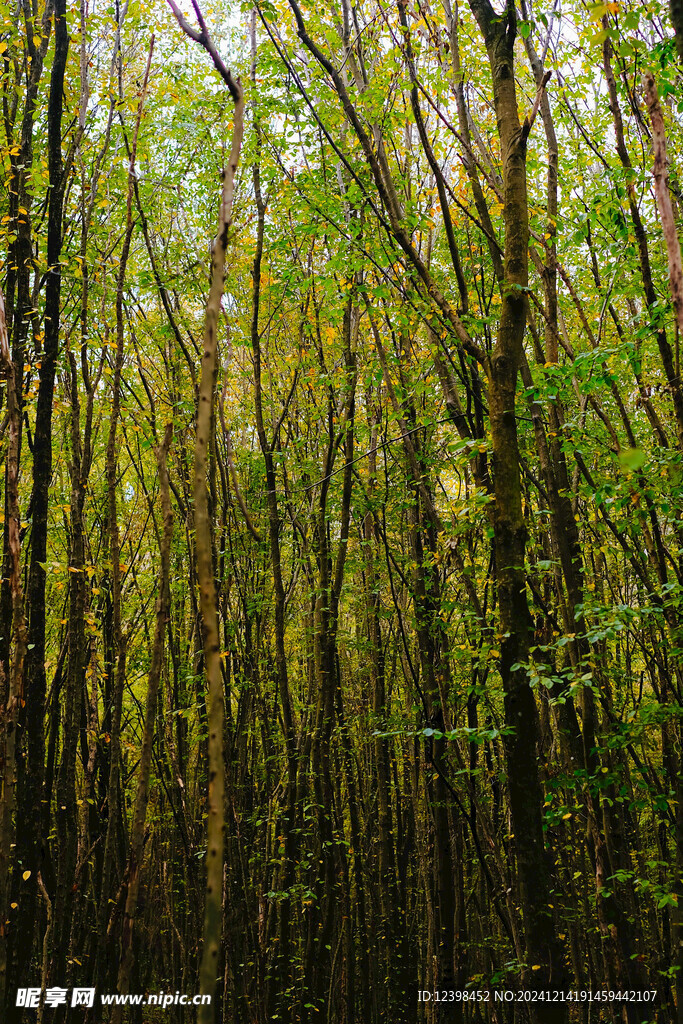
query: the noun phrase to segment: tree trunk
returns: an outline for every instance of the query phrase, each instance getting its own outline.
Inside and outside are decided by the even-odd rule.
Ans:
[[[242,141],[244,102],[241,86],[233,82],[230,92],[235,105],[231,152],[224,172],[218,231],[213,248],[210,289],[205,313],[203,351],[198,398],[194,469],[195,533],[205,675],[208,695],[208,825],[206,871],[206,894],[203,930],[203,946],[199,978],[201,994],[214,995],[218,973],[222,917],[224,798],[224,705],[217,603],[213,561],[212,529],[208,485],[209,454],[214,421],[214,396],[217,368],[217,331],[224,285],[226,254],[231,223],[235,179]],[[212,1024],[215,1018],[212,1005],[201,1005],[198,1015],[199,1024]]]

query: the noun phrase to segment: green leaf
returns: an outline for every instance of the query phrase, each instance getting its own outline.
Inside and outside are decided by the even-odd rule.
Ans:
[[[643,467],[646,461],[644,453],[638,448],[623,449],[619,454],[619,461],[622,468],[629,472],[636,472]]]

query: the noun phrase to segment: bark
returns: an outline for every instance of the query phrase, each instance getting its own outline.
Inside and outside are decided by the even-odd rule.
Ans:
[[[542,791],[536,757],[538,725],[535,699],[524,667],[531,643],[532,627],[526,592],[525,555],[527,530],[522,509],[518,440],[515,413],[515,394],[526,321],[526,292],[528,288],[529,215],[526,176],[526,147],[537,105],[521,125],[519,120],[514,75],[514,45],[516,34],[516,13],[510,3],[504,17],[498,17],[488,2],[469,2],[485,41],[493,80],[494,98],[503,167],[503,213],[505,237],[502,309],[489,377],[489,405],[493,454],[495,566],[501,640],[500,670],[504,692],[505,722],[510,729],[505,738],[507,774],[529,968],[538,968],[533,974],[524,972],[524,982],[538,988],[565,987],[566,971],[550,910],[550,882],[542,831]],[[551,1003],[544,1009],[544,1021],[566,1021],[566,1007]],[[533,1020],[542,1019],[531,1004]]]
[[[264,458],[267,495],[268,544],[273,581],[274,603],[275,659],[279,692],[282,706],[282,718],[287,761],[287,780],[283,824],[285,839],[281,879],[282,891],[289,891],[293,884],[296,849],[296,823],[298,792],[297,748],[289,684],[289,677],[285,644],[285,591],[283,579],[280,536],[281,522],[275,467],[276,437],[269,441],[266,431],[263,409],[262,360],[259,323],[264,233],[266,207],[261,193],[259,161],[253,167],[253,180],[257,211],[257,228],[256,249],[252,272],[251,350],[253,355],[255,416],[259,445]],[[275,976],[276,982],[270,994],[271,999],[279,1000],[284,989],[284,979],[288,977],[291,970],[290,936],[291,900],[281,899],[279,906],[279,966]],[[290,1011],[286,1005],[281,1007],[285,1022]]]
[[[1,728],[3,777],[0,805],[0,932],[0,995],[5,1003],[13,994],[7,976],[7,923],[11,921],[10,905],[10,852],[16,832],[15,814],[16,804],[16,746],[17,724],[21,703],[24,698],[23,672],[28,643],[21,567],[21,545],[20,536],[21,518],[19,500],[19,453],[21,422],[21,406],[17,392],[21,390],[22,380],[10,351],[5,314],[4,296],[0,290],[0,369],[6,381],[8,416],[8,444],[5,473],[5,493],[7,528],[7,547],[9,558],[9,591],[11,598],[11,617],[4,627],[10,635],[8,673],[0,665],[0,691],[2,695]]]
[[[129,156],[126,225],[116,282],[116,344],[109,429],[105,462],[107,489],[107,528],[109,551],[112,607],[110,681],[112,705],[109,750],[109,774],[107,782],[107,826],[103,857],[102,878],[98,912],[96,980],[113,972],[105,951],[111,909],[110,905],[120,823],[121,720],[126,667],[127,641],[122,627],[121,612],[122,577],[117,492],[118,460],[118,436],[125,340],[124,311],[124,290],[127,266],[135,223],[132,210],[137,144],[155,41],[152,35]]]
[[[9,244],[5,312],[7,331],[11,340],[16,408],[9,412],[11,447],[17,462],[17,475],[21,457],[24,419],[23,374],[29,331],[39,334],[38,314],[32,302],[31,279],[33,260],[32,190],[33,134],[45,58],[51,38],[51,4],[46,2],[40,17],[36,6],[23,11],[27,54],[22,72],[16,79],[17,94],[22,87],[25,91],[19,138],[14,138],[12,125],[5,118],[7,139],[11,151],[8,184],[8,216],[16,238]],[[21,700],[17,710],[10,754],[17,763],[5,769],[15,773],[13,799],[28,819],[29,828],[17,831],[17,856],[35,864],[37,858],[35,839],[35,816],[42,794],[26,793],[36,781],[35,772],[43,769],[39,764],[41,733],[35,731],[35,719],[30,723],[31,737],[26,741],[27,718],[34,712],[26,698],[26,682],[23,678]],[[15,985],[28,984],[30,961],[25,952],[32,947],[36,916],[36,871],[31,868],[31,875],[26,879],[18,871],[12,883],[15,896],[22,896],[8,934],[8,997]],[[16,603],[11,584],[1,587],[2,638],[0,652],[6,679],[11,677],[9,646]],[[8,527],[4,536],[4,580],[11,580],[15,559],[20,556],[21,530],[13,538]],[[30,587],[25,585],[24,608],[26,634],[22,653],[22,671],[30,654],[28,633],[31,618]],[[10,1000],[7,1010],[10,1020],[15,1020],[17,1013]],[[6,521],[9,527],[12,513],[8,504]],[[44,612],[37,606],[38,625]],[[27,765],[27,745],[31,762]],[[8,501],[12,497],[8,485]],[[25,73],[25,85],[20,81]]]
[[[680,60],[683,61],[683,4],[682,0],[670,0],[670,17],[674,29],[676,45]]]
[[[164,639],[170,612],[170,558],[173,533],[173,522],[167,464],[167,458],[172,436],[172,424],[168,423],[163,440],[156,450],[157,469],[159,476],[163,526],[160,555],[159,594],[157,601],[156,623],[151,655],[135,805],[131,824],[130,843],[126,873],[126,896],[117,984],[118,993],[129,992],[135,954],[133,941],[145,840],[145,827],[149,797],[149,788],[157,703],[164,652]],[[122,1024],[123,1006],[116,1005],[112,1014],[112,1024]]]
[[[388,728],[387,721],[388,712],[381,621],[381,583],[377,563],[379,536],[371,508],[376,503],[378,410],[370,390],[365,402],[370,430],[370,450],[368,458],[368,506],[363,523],[363,551],[365,567],[365,607],[367,638],[369,649],[370,700],[372,705],[374,729],[377,733],[374,743],[374,764],[376,773],[379,843],[378,874],[381,920],[376,936],[384,975],[388,980],[387,991],[378,993],[380,1006],[385,999],[389,1006],[395,1004],[401,1013],[407,1011],[406,999],[407,993],[404,939],[405,930],[399,909],[401,902],[397,883],[395,833],[392,811],[392,793],[390,769],[390,741],[380,734]]]
[[[205,313],[203,344],[195,435],[194,484],[196,557],[208,710],[208,824],[206,870],[206,893],[203,930],[203,944],[199,978],[200,993],[214,995],[219,966],[222,917],[224,798],[224,704],[216,587],[213,560],[212,528],[208,486],[209,456],[214,425],[214,395],[218,361],[218,327],[224,284],[227,248],[232,217],[235,180],[244,130],[244,100],[241,84],[229,77],[228,85],[234,104],[232,143],[227,165],[224,170],[218,229],[213,247],[210,286]],[[212,1006],[202,1005],[198,1015],[199,1024],[210,1024],[215,1019]]]
[[[680,245],[669,187],[669,173],[665,125],[655,79],[652,73],[648,72],[643,76],[643,86],[652,128],[652,143],[654,160],[653,173],[655,192],[667,254],[669,287],[679,332],[683,334],[683,268]]]
[[[27,595],[29,609],[25,729],[26,743],[26,770],[20,798],[20,811],[22,818],[22,861],[36,876],[41,867],[43,801],[44,721],[46,681],[44,664],[46,657],[45,630],[45,570],[48,524],[48,491],[52,474],[52,412],[55,377],[59,349],[61,280],[62,214],[65,185],[62,163],[62,123],[64,80],[69,43],[66,0],[55,3],[54,34],[55,46],[51,74],[48,108],[48,154],[49,182],[47,256],[49,272],[46,286],[44,348],[40,354],[39,387],[34,438],[31,550]],[[29,927],[35,916],[35,885],[27,890],[24,925]]]

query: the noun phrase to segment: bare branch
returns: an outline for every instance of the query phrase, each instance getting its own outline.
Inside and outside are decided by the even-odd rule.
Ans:
[[[191,0],[200,26],[199,30],[192,27],[180,10],[174,0],[167,0],[178,23],[187,36],[203,47],[210,56],[215,67],[227,85],[234,103],[238,103],[241,96],[240,82],[235,80],[219,54],[209,32],[201,10],[196,0]]]
[[[548,70],[544,75],[538,87],[534,102],[531,110],[525,119],[522,128],[522,135],[525,140],[528,138],[539,110],[545,88],[552,75],[552,71]]]

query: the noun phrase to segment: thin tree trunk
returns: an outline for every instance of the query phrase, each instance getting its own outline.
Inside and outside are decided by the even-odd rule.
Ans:
[[[504,273],[501,316],[490,368],[489,399],[494,478],[494,547],[501,641],[500,669],[504,692],[505,722],[509,729],[505,736],[508,783],[528,958],[535,972],[525,978],[537,988],[565,988],[566,972],[550,909],[550,885],[542,831],[542,793],[536,756],[538,724],[535,700],[524,665],[531,645],[532,623],[527,600],[525,570],[526,527],[522,509],[518,441],[515,414],[515,393],[526,321],[529,221],[526,174],[526,145],[541,96],[522,125],[519,120],[514,76],[515,10],[510,3],[504,16],[497,16],[488,0],[469,0],[484,38],[493,78],[494,98],[503,164],[503,215],[505,230]],[[554,1003],[544,1007],[544,1022],[563,1022],[568,1018],[565,1005]],[[536,1004],[531,1004],[532,1021],[541,1021]]]
[[[128,173],[127,214],[126,226],[116,282],[116,348],[110,417],[110,426],[107,444],[105,468],[108,494],[107,519],[111,580],[112,628],[111,681],[112,705],[109,751],[109,774],[107,786],[107,826],[103,858],[102,881],[98,912],[96,980],[111,974],[112,969],[105,951],[117,838],[120,822],[120,759],[121,723],[126,664],[127,645],[121,622],[121,585],[120,540],[116,489],[118,460],[117,434],[120,414],[121,386],[125,340],[123,295],[127,265],[135,222],[132,213],[137,142],[154,46],[152,35],[130,150]]]
[[[65,73],[69,43],[66,0],[56,0],[54,14],[54,48],[48,105],[48,157],[49,181],[47,247],[48,274],[46,283],[44,345],[40,358],[39,383],[33,451],[32,528],[27,593],[28,623],[28,644],[25,691],[26,709],[24,730],[25,764],[23,784],[19,796],[19,812],[21,816],[21,863],[33,873],[22,904],[21,928],[30,930],[36,917],[37,877],[42,868],[43,830],[43,786],[45,747],[44,724],[46,684],[46,612],[45,599],[49,488],[52,475],[52,422],[54,389],[60,334],[62,215],[65,182],[62,164],[62,121]],[[58,806],[58,825],[66,812]]]
[[[155,450],[159,477],[163,522],[160,556],[159,592],[148,684],[135,806],[131,828],[130,844],[126,874],[127,887],[117,984],[118,993],[128,993],[134,959],[133,935],[137,910],[145,836],[145,826],[149,796],[149,785],[159,686],[161,678],[164,650],[164,637],[170,611],[170,552],[173,533],[173,521],[167,464],[167,458],[172,436],[172,424],[168,423],[162,443]],[[111,1024],[121,1024],[123,1008],[119,1003],[112,1012]]]
[[[0,805],[0,949],[0,995],[5,999],[9,997],[7,973],[7,924],[11,917],[9,904],[11,879],[10,854],[16,832],[15,820],[16,794],[16,767],[15,754],[18,713],[23,696],[23,670],[27,647],[27,636],[21,568],[20,513],[18,485],[21,412],[17,391],[21,386],[21,376],[12,358],[6,326],[4,296],[0,289],[0,362],[2,373],[6,380],[8,415],[8,448],[6,458],[6,497],[9,564],[9,589],[11,597],[11,619],[5,626],[14,644],[10,647],[9,678],[4,678],[4,669],[0,666],[3,702],[1,723],[3,748],[1,752],[3,761],[2,794]]]
[[[235,105],[231,152],[224,172],[218,231],[213,248],[211,281],[205,316],[203,346],[196,426],[194,481],[196,552],[200,600],[204,662],[208,696],[208,826],[206,872],[206,896],[203,931],[203,948],[200,969],[200,991],[213,997],[218,973],[222,916],[224,798],[224,755],[223,750],[224,706],[217,601],[213,562],[211,518],[208,485],[209,454],[214,420],[214,395],[217,370],[217,331],[224,285],[226,255],[232,210],[236,174],[243,134],[244,99],[241,85],[233,82],[230,91]],[[213,1024],[214,1011],[211,1005],[201,1005],[198,1015],[199,1024]]]

